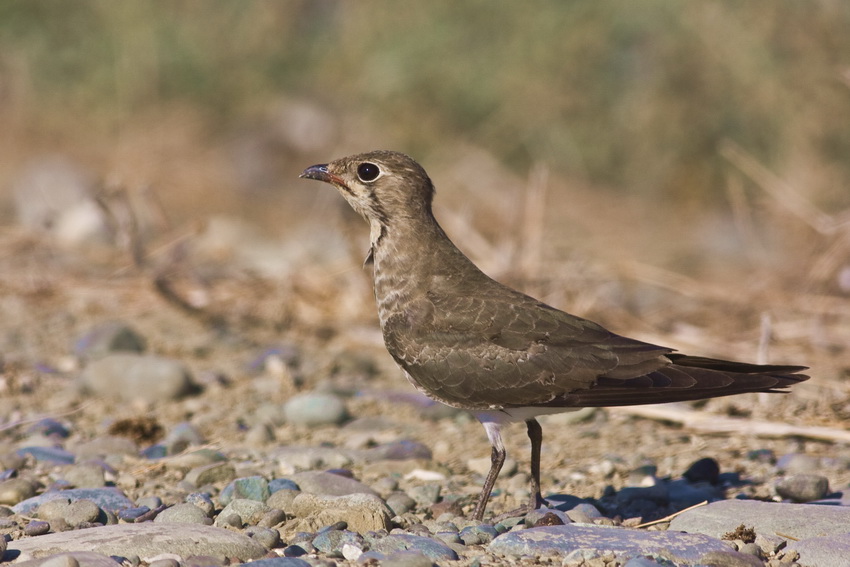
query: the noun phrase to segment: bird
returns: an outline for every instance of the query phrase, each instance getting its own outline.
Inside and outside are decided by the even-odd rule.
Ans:
[[[752,364],[681,354],[672,349],[615,334],[597,323],[560,310],[487,277],[448,237],[433,215],[434,185],[423,167],[408,155],[395,151],[377,150],[307,167],[299,177],[325,182],[335,187],[353,209],[369,223],[370,246],[364,266],[371,263],[379,320],[386,348],[413,386],[432,400],[471,412],[483,425],[491,447],[490,467],[470,518],[481,520],[507,453],[500,433],[507,424],[525,422],[530,443],[530,501],[519,512],[545,507],[540,484],[541,426],[536,417],[588,407],[621,406],[697,400],[750,392],[787,392],[789,387],[808,379],[805,366]]]

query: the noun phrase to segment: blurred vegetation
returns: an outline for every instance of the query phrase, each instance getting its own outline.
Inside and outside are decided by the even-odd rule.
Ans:
[[[781,176],[813,185],[812,194],[820,203],[846,202],[850,179],[850,3],[843,0],[747,2],[590,1],[525,3],[443,0],[409,3],[327,0],[241,0],[118,2],[111,0],[6,0],[0,4],[0,105],[7,105],[17,92],[32,129],[49,131],[53,116],[75,116],[93,133],[110,130],[169,105],[186,105],[202,113],[212,133],[236,126],[252,111],[287,95],[315,101],[341,115],[352,111],[405,150],[422,158],[448,140],[465,140],[491,151],[497,158],[523,174],[535,161],[590,183],[638,192],[645,196],[706,203],[720,195],[730,166],[717,152],[723,142],[730,139]]]

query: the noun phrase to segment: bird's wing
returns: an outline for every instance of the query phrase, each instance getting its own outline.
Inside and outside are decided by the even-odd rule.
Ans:
[[[384,324],[384,336],[389,351],[408,374],[416,386],[434,398],[448,404],[483,409],[548,404],[569,393],[589,389],[603,376],[615,381],[640,376],[669,364],[665,355],[673,350],[619,336],[590,321],[564,313],[518,292],[504,288],[499,293],[476,292],[465,294],[426,295],[407,304],[405,311],[389,317]]]

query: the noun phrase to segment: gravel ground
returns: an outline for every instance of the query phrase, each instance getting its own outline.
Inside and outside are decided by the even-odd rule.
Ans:
[[[692,564],[700,561],[649,550],[634,564],[626,552],[536,549],[513,553],[490,542],[500,534],[540,525],[556,531],[564,524],[635,527],[662,520],[640,531],[649,535],[670,526],[665,517],[703,501],[747,500],[805,502],[827,499],[843,504],[843,489],[850,481],[850,452],[846,443],[800,437],[766,438],[747,434],[747,419],[822,425],[841,423],[845,404],[809,387],[789,396],[746,396],[703,403],[702,410],[742,419],[741,430],[733,435],[703,435],[677,425],[599,410],[543,418],[542,486],[557,511],[495,521],[496,517],[524,503],[528,495],[528,443],[523,426],[504,432],[509,459],[499,479],[483,525],[466,521],[489,465],[489,447],[482,427],[466,413],[431,404],[412,390],[384,351],[370,310],[367,281],[354,271],[307,270],[275,280],[219,263],[199,263],[191,270],[166,258],[131,267],[122,253],[104,248],[94,253],[61,247],[44,238],[9,230],[3,236],[4,259],[0,260],[0,372],[4,407],[0,446],[3,480],[0,486],[0,532],[6,535],[6,561],[37,561],[63,551],[76,553],[63,564],[214,565],[285,556],[311,564],[458,565],[515,564],[620,565]],[[773,533],[757,542],[745,534],[731,534],[721,550],[699,552],[727,554],[727,564],[808,564]]]

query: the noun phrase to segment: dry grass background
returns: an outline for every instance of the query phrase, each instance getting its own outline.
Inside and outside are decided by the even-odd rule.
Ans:
[[[546,2],[537,5],[442,1],[405,4],[330,1],[136,2],[5,1],[0,7],[0,278],[5,374],[48,360],[58,365],[77,332],[106,317],[131,320],[151,336],[156,353],[201,358],[192,346],[226,327],[257,345],[292,340],[320,351],[366,344],[380,352],[367,275],[360,268],[367,232],[331,190],[296,179],[304,166],[376,147],[404,150],[422,162],[438,185],[436,214],[452,237],[488,273],[574,313],[598,320],[615,330],[698,354],[812,365],[814,379],[796,390],[805,413],[771,418],[842,429],[847,413],[847,348],[850,341],[850,114],[850,6],[843,2],[700,3]],[[58,153],[92,175],[103,208],[114,216],[109,242],[72,246],[19,227],[11,192],[32,160]],[[769,416],[772,405],[738,409]]]

